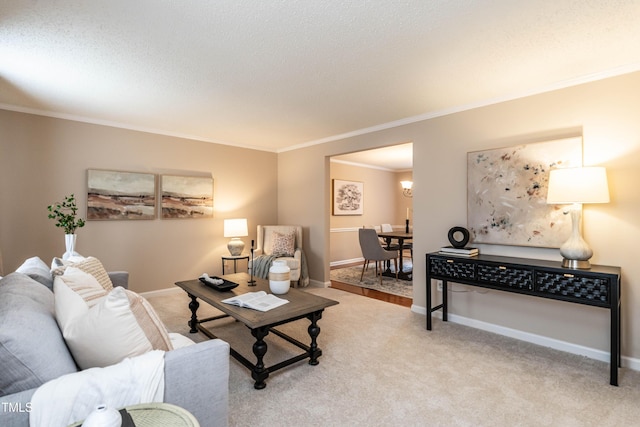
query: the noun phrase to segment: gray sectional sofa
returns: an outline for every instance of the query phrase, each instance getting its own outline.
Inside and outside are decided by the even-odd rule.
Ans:
[[[46,382],[62,375],[74,373],[78,370],[59,329],[54,314],[53,278],[43,270],[14,272],[0,279],[0,425],[6,427],[29,426],[30,401],[37,388]],[[228,426],[229,344],[220,340],[212,340],[165,352],[164,365],[165,382],[164,401],[185,408],[197,418],[201,426]],[[127,286],[128,276],[125,272],[109,273],[114,285]]]

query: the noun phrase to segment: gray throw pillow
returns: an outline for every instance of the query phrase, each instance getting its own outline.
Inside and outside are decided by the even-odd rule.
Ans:
[[[15,272],[0,279],[0,351],[0,360],[2,364],[0,371],[0,396],[10,394],[37,387],[50,380],[65,374],[77,371],[76,365],[67,348],[54,316],[54,296],[51,291],[24,274]]]
[[[53,278],[51,272],[50,267],[45,264],[38,256],[27,259],[22,265],[16,269],[16,272],[22,273],[27,275],[38,282],[46,286],[52,290],[53,288]]]

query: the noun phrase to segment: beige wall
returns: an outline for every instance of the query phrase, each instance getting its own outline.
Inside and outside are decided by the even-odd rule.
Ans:
[[[214,179],[214,219],[126,221],[89,221],[85,227],[78,230],[78,253],[99,257],[107,269],[129,270],[131,289],[140,292],[170,288],[177,281],[192,278],[204,273],[221,274],[221,255],[228,253],[223,235],[223,218],[248,217],[250,236],[243,239],[248,247],[258,224],[277,223],[277,154],[165,136],[0,110],[0,246],[5,274],[14,270],[25,258],[36,255],[49,263],[54,256],[60,256],[64,251],[63,231],[47,218],[46,206],[70,193],[75,193],[82,216],[86,216],[87,168],[160,174],[209,175]]]
[[[611,190],[611,204],[584,207],[584,236],[595,251],[593,262],[623,267],[622,346],[623,356],[640,359],[640,312],[634,309],[640,305],[640,268],[633,247],[640,239],[640,193],[636,187],[640,179],[640,97],[640,72],[612,78],[311,147],[276,154],[5,111],[0,111],[0,251],[5,273],[14,270],[25,257],[36,255],[48,260],[64,251],[61,233],[46,216],[46,205],[74,191],[81,206],[86,206],[86,168],[95,168],[156,173],[212,173],[214,179],[215,219],[203,220],[92,222],[79,231],[78,251],[99,257],[109,269],[130,270],[133,290],[142,291],[169,288],[173,282],[206,272],[220,272],[220,255],[226,253],[226,240],[222,236],[222,218],[247,216],[253,239],[257,223],[277,222],[303,225],[306,253],[312,280],[327,284],[329,275],[331,186],[329,156],[407,142],[414,142],[413,196],[414,250],[414,310],[425,307],[424,262],[419,261],[425,254],[445,244],[449,227],[466,224],[466,152],[569,136],[584,135],[584,164],[607,166]],[[452,314],[608,352],[608,311],[599,309],[496,292],[453,293]],[[558,250],[490,245],[483,245],[482,252],[560,260]]]
[[[313,279],[328,281],[329,269],[328,237],[330,189],[328,156],[406,142],[414,142],[414,244],[416,261],[414,267],[414,306],[425,307],[425,263],[417,261],[426,254],[447,243],[446,234],[449,227],[466,224],[466,152],[532,142],[567,136],[584,135],[584,164],[607,166],[611,190],[611,204],[584,206],[584,236],[594,250],[593,263],[621,266],[623,271],[622,352],[625,357],[640,358],[640,312],[636,309],[640,304],[640,265],[633,247],[640,239],[640,199],[637,184],[640,180],[640,97],[640,72],[617,77],[481,108],[316,146],[285,152],[279,155],[278,184],[287,183],[287,190],[279,192],[279,212],[287,211],[286,216],[301,218],[312,237],[309,261]],[[459,316],[608,352],[609,340],[609,312],[602,309],[526,297],[493,291],[485,293],[472,292],[452,294],[451,312]],[[483,245],[480,250],[487,253],[560,260],[559,250],[491,245]],[[304,179],[295,181],[300,174]]]

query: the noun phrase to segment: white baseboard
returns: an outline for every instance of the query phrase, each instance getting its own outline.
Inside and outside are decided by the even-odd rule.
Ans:
[[[421,314],[426,316],[426,309],[424,306],[420,306],[413,304],[412,303],[411,310],[411,311],[416,313]],[[434,317],[436,317],[436,314],[434,314]],[[426,323],[426,320],[425,321]]]
[[[330,262],[330,267],[345,265],[364,262],[364,258],[361,257],[357,258]]]
[[[309,287],[325,288],[329,288],[331,284],[331,282],[330,281],[326,282],[324,282],[316,280],[311,279],[309,285]]]
[[[448,316],[448,321],[454,323],[463,325],[509,337],[532,343],[538,345],[574,354],[609,363],[610,359],[610,353],[602,350],[587,347],[539,335],[469,318],[449,313]],[[640,371],[640,359],[622,356],[621,366],[636,371]],[[420,306],[412,305],[411,309],[412,311],[426,316],[426,307]],[[442,314],[439,310],[432,314],[433,317],[442,319]]]
[[[185,291],[175,285],[174,287],[162,289],[160,290],[149,291],[140,293],[138,294],[146,298],[151,297],[157,296],[168,295],[174,293],[184,292]]]

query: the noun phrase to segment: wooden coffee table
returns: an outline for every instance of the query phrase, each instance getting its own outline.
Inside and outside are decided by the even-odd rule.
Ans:
[[[202,325],[204,323],[227,317],[231,317],[247,326],[256,340],[253,346],[253,352],[257,359],[255,365],[231,347],[230,354],[251,371],[255,389],[262,389],[266,387],[265,381],[270,373],[309,357],[309,365],[317,365],[322,352],[317,343],[317,338],[320,332],[319,321],[325,308],[338,304],[339,302],[293,288],[286,294],[278,296],[290,302],[267,312],[258,311],[220,302],[235,295],[263,290],[270,294],[268,281],[254,277],[255,285],[249,286],[250,275],[244,273],[221,276],[226,280],[238,283],[238,287],[226,292],[219,292],[204,285],[198,279],[176,282],[191,298],[189,305],[192,314],[189,323],[191,333],[201,332],[213,339],[217,337]],[[263,361],[268,348],[264,338],[271,332],[303,350],[303,353],[266,368]],[[276,329],[275,327],[307,317],[311,323],[307,329],[312,343],[308,346]],[[198,299],[204,301],[225,314],[204,319],[197,319]]]

